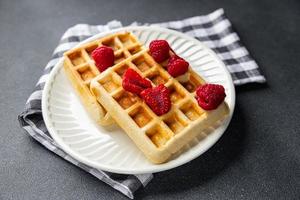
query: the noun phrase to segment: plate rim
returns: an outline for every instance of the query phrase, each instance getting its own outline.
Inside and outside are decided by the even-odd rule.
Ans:
[[[225,74],[229,81],[229,90],[231,90],[231,102],[227,102],[230,109],[230,113],[226,120],[222,122],[222,124],[219,128],[223,128],[219,134],[210,134],[206,136],[203,140],[210,138],[211,141],[207,144],[200,150],[190,156],[182,161],[176,161],[170,164],[166,163],[152,166],[152,167],[147,166],[138,170],[130,170],[118,167],[112,168],[107,165],[103,164],[97,164],[94,162],[77,153],[64,142],[57,133],[55,129],[52,125],[51,120],[49,117],[47,99],[49,98],[51,86],[53,85],[53,80],[57,74],[62,68],[63,62],[63,57],[57,62],[51,71],[46,81],[42,94],[42,115],[47,129],[49,133],[54,140],[65,152],[78,161],[87,165],[94,168],[115,173],[126,174],[135,174],[152,173],[164,171],[172,169],[183,165],[200,156],[204,153],[209,149],[219,140],[226,130],[232,118],[235,107],[236,95],[234,85],[230,74],[225,65],[212,49],[207,47],[200,41],[194,38],[183,33],[165,28],[154,26],[128,26],[124,27],[102,32],[90,37],[79,43],[72,48],[75,48],[91,41],[105,36],[114,33],[122,31],[144,30],[146,29],[152,31],[160,31],[170,33],[188,40],[192,41],[198,45],[199,45],[215,58],[218,64],[222,67],[225,72]]]

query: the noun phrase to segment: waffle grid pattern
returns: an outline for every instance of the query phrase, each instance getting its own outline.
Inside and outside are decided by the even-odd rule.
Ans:
[[[108,72],[103,73],[103,76],[96,78],[99,84],[109,93],[112,98],[126,113],[133,121],[146,135],[153,143],[157,148],[161,147],[171,138],[178,133],[182,132],[186,128],[188,124],[196,123],[202,119],[201,116],[206,113],[198,106],[195,97],[195,88],[205,82],[201,78],[191,70],[189,70],[190,77],[188,83],[182,84],[170,76],[163,66],[155,62],[152,57],[148,54],[147,50],[144,50],[127,60],[110,68]],[[159,117],[136,95],[126,92],[122,87],[122,77],[127,68],[131,68],[138,72],[141,76],[149,79],[153,85],[163,84],[170,89],[170,94],[172,105],[171,110],[167,113]]]
[[[96,66],[94,61],[91,57],[92,51],[98,47],[103,45],[111,47],[114,50],[115,60],[114,64],[121,62],[127,58],[142,50],[142,46],[131,34],[126,32],[127,33],[122,33],[116,34],[106,37],[94,41],[77,48],[69,51],[65,53],[65,57],[68,67],[75,71],[78,76],[79,80],[89,87],[91,79],[101,73]]]
[[[70,80],[85,106],[88,112],[99,124],[104,126],[109,125],[114,123],[114,121],[111,117],[102,106],[102,105],[97,102],[96,99],[90,91],[89,89],[91,80],[95,77],[101,73],[96,66],[94,61],[91,56],[93,50],[102,45],[108,46],[112,48],[114,52],[115,57],[114,64],[115,65],[125,60],[143,49],[143,47],[133,35],[128,32],[121,32],[119,33],[113,34],[97,40],[92,41],[77,48],[67,51],[64,55],[64,65],[65,71],[69,77]]]

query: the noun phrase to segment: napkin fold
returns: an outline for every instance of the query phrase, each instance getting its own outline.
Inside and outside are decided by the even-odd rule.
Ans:
[[[125,175],[112,173],[93,168],[86,165],[73,158],[61,149],[59,145],[55,142],[48,132],[42,117],[41,101],[43,88],[53,67],[63,55],[63,53],[85,39],[102,32],[122,27],[122,22],[114,20],[104,25],[97,25],[79,24],[69,28],[63,35],[58,45],[54,51],[51,59],[46,66],[43,74],[39,79],[32,94],[29,97],[26,103],[24,111],[18,117],[21,127],[32,137],[48,149],[73,164],[81,168],[122,193],[133,200],[134,192],[138,189],[147,185],[154,176],[151,174],[145,174]],[[187,18],[182,20],[151,24],[146,24],[152,26],[158,26],[176,30],[182,32],[199,40],[207,46],[215,51],[218,56],[222,59],[231,75],[235,85],[240,85],[253,82],[262,83],[266,82],[265,78],[261,73],[257,64],[240,40],[239,36],[233,31],[231,23],[226,17],[223,9],[219,9],[209,14]],[[132,25],[145,25],[135,21]]]

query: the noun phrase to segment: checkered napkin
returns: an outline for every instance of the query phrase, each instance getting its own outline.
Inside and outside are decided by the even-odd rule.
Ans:
[[[67,30],[62,37],[58,46],[54,51],[52,58],[46,66],[44,73],[40,78],[33,92],[30,96],[26,103],[25,109],[18,117],[21,126],[36,140],[51,151],[103,181],[133,200],[135,191],[142,186],[145,187],[153,177],[153,174],[124,175],[106,172],[88,166],[76,160],[63,151],[56,142],[52,139],[47,130],[42,117],[41,102],[42,91],[49,74],[53,67],[63,55],[64,51],[68,50],[73,47],[81,41],[89,37],[98,33],[122,27],[121,21],[112,21],[105,25],[94,26],[86,24],[79,24],[72,27]],[[203,16],[199,16],[188,18],[183,20],[152,24],[150,25],[164,27],[176,30],[182,32],[199,40],[207,46],[215,51],[225,64],[232,76],[235,85],[239,85],[254,82],[262,83],[266,81],[264,77],[259,71],[258,66],[240,40],[238,35],[233,30],[230,22],[225,15],[223,9],[219,9],[210,14]],[[136,22],[131,25],[141,25]]]

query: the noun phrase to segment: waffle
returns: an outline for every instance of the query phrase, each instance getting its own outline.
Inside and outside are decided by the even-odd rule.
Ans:
[[[171,159],[172,155],[178,153],[185,145],[189,143],[203,131],[214,126],[215,127],[229,114],[229,108],[225,102],[219,105],[217,109],[210,111],[206,111],[199,107],[195,98],[195,89],[206,82],[190,68],[187,74],[188,79],[183,83],[170,76],[163,66],[167,63],[160,64],[155,62],[148,52],[148,48],[143,50],[129,58],[125,61],[109,68],[92,80],[90,90],[113,118],[135,143],[148,159],[154,163],[162,163]],[[161,116],[157,116],[139,96],[126,91],[122,88],[122,77],[127,68],[131,68],[138,72],[141,76],[149,79],[153,85],[163,84],[169,88],[172,105],[169,112]]]
[[[94,96],[89,89],[91,80],[95,77],[101,73],[96,66],[94,61],[91,57],[91,52],[99,46],[104,45],[112,47],[114,52],[115,58],[115,64],[122,62],[133,55],[142,50],[143,47],[141,45],[131,33],[127,32],[121,32],[99,39],[93,41],[80,46],[80,47],[65,52],[64,57],[64,68],[68,78],[75,89],[86,109],[91,116],[93,118],[101,125],[109,125],[113,123],[113,120],[103,107],[99,104]]]

